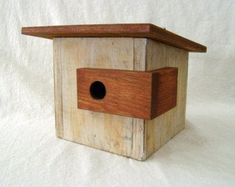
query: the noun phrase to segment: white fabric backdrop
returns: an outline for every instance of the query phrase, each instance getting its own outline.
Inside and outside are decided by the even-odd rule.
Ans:
[[[163,186],[219,186],[235,186],[235,32],[235,1],[203,0],[147,0],[143,1],[137,0],[97,0],[93,1],[59,0],[50,1],[30,0],[0,0],[0,186],[68,186],[120,186],[124,187]],[[185,129],[145,162],[140,162],[93,149],[80,145],[57,139],[54,134],[53,78],[52,63],[52,41],[38,38],[24,36],[20,34],[21,26],[67,24],[116,23],[124,23],[127,22],[151,22],[181,35],[208,46],[208,53],[191,53],[189,60],[189,77],[187,115],[187,125]]]

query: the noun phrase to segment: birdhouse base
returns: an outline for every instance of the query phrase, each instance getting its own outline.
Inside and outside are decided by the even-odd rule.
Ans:
[[[188,62],[188,51],[174,47],[146,38],[105,38],[86,37],[82,38],[53,38],[54,50],[54,67],[55,89],[56,133],[58,137],[92,147],[139,160],[144,160],[184,128],[185,124],[185,115],[186,93]],[[151,120],[117,115],[80,109],[77,106],[77,83],[76,70],[80,68],[90,68],[115,69],[137,71],[149,71],[167,67],[178,67],[176,106],[164,113]]]

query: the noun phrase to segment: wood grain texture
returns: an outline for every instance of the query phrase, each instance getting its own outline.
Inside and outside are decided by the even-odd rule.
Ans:
[[[177,106],[165,113],[152,120],[145,120],[145,143],[146,157],[150,156],[153,153],[157,150],[179,132],[185,127],[185,120],[186,98],[187,83],[188,61],[188,52],[183,50],[179,49],[149,40],[148,39],[146,47],[146,70],[152,70],[164,67],[165,66],[174,67],[178,68],[177,93]]]
[[[132,117],[146,119],[152,119],[160,115],[176,106],[177,84],[177,68],[163,68],[152,71],[134,71],[120,70],[85,68],[77,69],[78,100],[78,108],[88,110]],[[99,99],[93,97],[90,89],[92,84],[98,82],[104,85],[106,92],[103,98]],[[98,88],[96,91],[101,93],[103,91]]]
[[[53,48],[54,52],[53,51],[53,56],[54,82],[54,94],[55,112],[55,124],[57,138],[58,137],[64,138],[63,137],[63,115],[62,90],[62,63],[60,63],[60,56],[62,48],[54,42],[53,44]]]
[[[132,38],[53,38],[54,46],[55,96],[56,118],[56,129],[58,137],[103,150],[140,160],[144,160],[158,149],[177,133],[184,128],[185,124],[186,85],[187,79],[188,51],[179,49],[148,39]],[[165,66],[178,67],[177,93],[177,106],[152,120],[146,120],[135,118],[83,110],[77,108],[77,94],[76,69],[81,68],[99,68],[146,71],[147,70],[152,70],[164,67]]]
[[[194,52],[206,52],[206,47],[202,45],[187,39],[167,30],[152,24],[147,23],[145,24],[120,24],[86,25],[76,25],[56,26],[22,27],[22,34],[40,37],[51,39],[55,38],[68,37],[123,37],[148,38],[160,42],[179,48],[189,51]]]
[[[145,159],[144,132],[144,120],[140,119],[83,110],[77,108],[77,94],[76,69],[85,67],[92,68],[122,69],[125,70],[145,70],[145,61],[146,39],[122,38],[57,38],[53,39],[54,47],[54,61],[55,81],[55,85],[56,129],[58,137],[103,150],[140,160]]]

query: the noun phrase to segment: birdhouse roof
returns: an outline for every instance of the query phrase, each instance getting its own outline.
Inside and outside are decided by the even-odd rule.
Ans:
[[[176,34],[165,29],[152,24],[147,23],[145,24],[107,24],[85,25],[73,25],[51,26],[24,27],[22,29],[22,34],[39,37],[50,39],[56,38],[75,37],[123,37],[144,38],[148,38],[172,46],[186,50],[192,52],[206,52],[207,48],[205,46],[190,40]]]

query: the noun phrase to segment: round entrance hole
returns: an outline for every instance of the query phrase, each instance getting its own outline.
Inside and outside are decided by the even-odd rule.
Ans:
[[[104,98],[106,94],[106,89],[103,83],[99,81],[96,81],[92,83],[90,87],[90,95],[95,99],[99,100]]]

